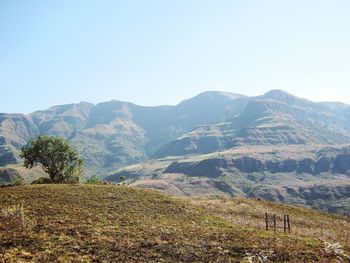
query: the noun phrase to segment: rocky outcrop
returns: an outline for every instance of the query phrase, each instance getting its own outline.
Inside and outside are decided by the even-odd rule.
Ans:
[[[350,174],[350,152],[346,152],[348,153],[345,153],[337,155],[333,162],[333,172],[343,174]]]
[[[179,173],[186,174],[190,176],[217,177],[221,175],[223,170],[229,167],[229,166],[228,162],[224,159],[217,158],[213,159],[208,159],[200,161],[196,163],[180,162],[174,162],[169,165],[164,172],[165,173]]]
[[[1,145],[0,148],[0,166],[6,165],[8,164],[12,164],[17,162],[17,159],[13,151],[10,146],[6,145]]]
[[[292,173],[317,175],[322,173],[343,174],[350,174],[350,147],[346,147],[339,150],[333,156],[329,156],[329,152],[319,151],[327,156],[323,156],[317,153],[318,158],[313,159],[309,157],[303,158],[300,156],[296,159],[288,158],[284,159],[278,158],[265,160],[263,155],[253,157],[248,155],[237,157],[231,159],[227,157],[217,158],[210,158],[195,162],[177,161],[170,164],[165,171],[165,173],[181,173],[192,176],[218,177],[225,172],[231,172],[238,171],[242,173],[259,173],[263,172],[276,173]]]
[[[325,173],[333,170],[333,158],[331,157],[321,157],[315,162],[315,166],[314,171],[316,174]]]
[[[0,182],[5,183],[3,184],[10,183],[14,180],[14,179],[17,173],[15,169],[7,168],[3,169],[0,169]]]

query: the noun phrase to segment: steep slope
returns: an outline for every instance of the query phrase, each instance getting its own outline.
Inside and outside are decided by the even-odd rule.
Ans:
[[[299,262],[346,260],[348,251],[329,250],[328,246],[320,239],[320,232],[302,236],[293,234],[286,235],[279,232],[275,233],[263,230],[257,225],[248,227],[234,222],[229,222],[203,210],[196,205],[192,205],[185,200],[176,199],[159,193],[120,186],[54,185],[11,187],[0,190],[1,209],[9,208],[22,203],[26,229],[14,221],[9,222],[10,216],[5,213],[0,213],[0,261],[41,262],[184,262],[236,262],[265,258],[270,261]],[[337,226],[341,220],[343,229],[348,229],[349,222],[347,218],[342,218],[294,208],[301,215],[305,213],[315,219],[322,218]],[[326,240],[334,244],[333,237],[326,236]],[[344,239],[340,238],[337,242],[344,243]]]
[[[70,104],[51,107],[50,109],[43,111],[38,111],[31,114],[29,116],[38,129],[41,134],[47,134],[59,136],[67,137],[71,136],[74,132],[84,129],[91,112],[91,111],[94,106],[92,103],[82,102],[77,104]]]
[[[120,167],[154,158],[212,153],[218,151],[246,145],[298,145],[350,143],[350,106],[339,103],[316,103],[299,98],[280,90],[275,90],[258,97],[248,97],[232,93],[211,91],[202,93],[175,106],[163,106],[149,107],[139,106],[128,102],[116,101],[105,102],[95,105],[85,102],[74,104],[55,106],[47,110],[35,112],[27,116],[19,114],[0,114],[0,166],[12,163],[20,163],[18,157],[20,148],[31,138],[40,134],[56,135],[65,137],[78,149],[85,161],[86,178],[95,174],[102,176]]]
[[[281,90],[273,90],[261,96],[250,98],[243,111],[238,115],[227,122],[199,127],[169,143],[161,148],[155,153],[154,157],[175,156],[189,154],[203,154],[242,145],[311,144],[329,144],[350,143],[350,125],[348,112],[350,111],[350,106],[343,104],[343,108],[337,107],[324,103],[316,103],[303,99],[298,98]]]
[[[26,143],[28,139],[37,134],[38,132],[37,128],[31,120],[26,116],[22,114],[10,114],[0,113],[0,144],[6,144],[11,145],[15,147],[18,147]]]
[[[205,155],[170,157],[122,168],[110,174],[105,180],[113,182],[119,182],[121,176],[126,176],[129,182],[138,187],[158,189],[178,196],[216,196],[220,195],[231,196],[258,197],[263,199],[291,203],[333,212],[350,214],[348,203],[350,199],[350,146],[337,146],[327,147],[320,145],[294,145],[292,146],[250,146],[238,147],[223,151]]]
[[[18,149],[28,141],[32,137],[38,135],[38,130],[34,123],[26,116],[22,114],[10,114],[0,113],[0,166],[4,165],[18,162]]]
[[[244,96],[231,93],[215,92],[206,92],[174,106],[145,107],[126,102],[116,101],[105,102],[95,105],[84,102],[74,104],[55,106],[47,110],[34,112],[28,116],[22,115],[9,115],[3,114],[4,118],[2,127],[7,127],[0,130],[0,139],[5,142],[0,144],[0,165],[18,162],[18,151],[31,137],[41,134],[46,134],[66,137],[79,150],[85,161],[87,176],[95,174],[104,174],[121,166],[146,160],[164,144],[189,131],[198,125],[203,124],[216,123],[217,120],[223,120],[233,116],[240,112],[244,107],[248,98]]]
[[[125,102],[114,101],[101,103],[92,108],[90,115],[84,128],[76,132],[69,137],[73,145],[77,147],[83,156],[89,169],[100,171],[112,169],[122,165],[141,161],[146,159],[146,155],[144,150],[144,146],[146,141],[144,130],[133,121],[133,114],[130,108],[130,104]]]
[[[207,124],[211,124],[226,120],[240,113],[246,105],[249,99],[248,97],[241,95],[232,93],[211,91],[202,93],[190,99],[184,101],[175,106],[144,107],[133,105],[132,110],[134,113],[134,122],[144,129],[149,140],[146,146],[146,150],[149,156],[153,155],[161,146],[191,130],[199,125]]]

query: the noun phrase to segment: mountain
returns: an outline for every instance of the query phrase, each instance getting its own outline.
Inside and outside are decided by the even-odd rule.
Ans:
[[[31,138],[41,134],[61,136],[66,138],[79,150],[85,161],[88,175],[98,174],[102,175],[127,164],[143,161],[148,159],[163,145],[199,125],[215,123],[219,120],[224,120],[239,113],[244,107],[249,98],[242,95],[222,92],[205,92],[193,98],[186,100],[175,106],[167,106],[149,107],[139,106],[128,102],[116,101],[103,102],[96,105],[85,102],[74,104],[55,106],[47,110],[35,112],[29,115],[17,114],[0,114],[0,166],[21,162],[18,158],[20,148]]]
[[[297,97],[282,90],[273,90],[259,96],[251,97],[233,93],[210,91],[199,94],[174,106],[167,105],[150,107],[141,106],[128,102],[114,100],[100,103],[95,105],[87,102],[56,106],[26,115],[0,113],[0,183],[5,184],[12,180],[17,172],[28,181],[38,175],[42,176],[42,170],[30,174],[21,169],[20,149],[31,138],[41,134],[62,136],[68,139],[78,150],[85,161],[85,178],[96,175],[112,182],[119,181],[121,175],[126,175],[129,183],[142,187],[155,188],[178,195],[230,195],[248,196],[293,203],[339,213],[349,213],[347,203],[349,199],[349,174],[350,116],[350,105],[334,102],[325,102],[317,103]]]
[[[302,144],[329,144],[350,143],[350,117],[348,113],[350,108],[348,105],[331,105],[323,103],[316,103],[303,99],[298,98],[281,90],[273,90],[261,96],[250,98],[242,111],[237,115],[225,122],[209,125],[200,126],[168,143],[161,148],[155,153],[154,157],[177,156],[187,154],[202,154],[244,145],[274,145],[278,144],[287,145],[291,144],[295,145]]]

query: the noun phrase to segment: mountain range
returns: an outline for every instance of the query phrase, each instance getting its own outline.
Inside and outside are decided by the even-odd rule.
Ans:
[[[275,194],[262,194],[257,196],[274,198],[283,201],[287,198],[277,198],[276,184],[281,188],[289,179],[293,182],[293,187],[297,185],[309,189],[320,175],[326,176],[327,186],[349,185],[349,149],[346,144],[350,144],[350,105],[341,103],[327,102],[318,103],[300,98],[281,90],[273,90],[259,96],[251,97],[227,92],[207,91],[173,106],[162,106],[146,107],[116,100],[94,104],[85,102],[51,107],[47,110],[37,111],[27,115],[21,114],[0,113],[0,182],[6,183],[5,173],[9,179],[9,169],[15,170],[21,163],[19,156],[20,149],[30,138],[43,134],[62,136],[68,139],[78,150],[85,161],[85,177],[96,175],[116,182],[122,173],[127,175],[130,182],[148,187],[160,187],[153,184],[159,179],[178,188],[179,193],[189,195],[202,192],[209,187],[211,193],[251,195],[255,187],[275,186]],[[258,177],[263,174],[273,175],[274,180],[250,180],[254,184],[238,183],[238,178]],[[340,191],[341,198],[348,198],[350,190],[346,188]],[[202,187],[198,179],[210,181],[208,185]],[[173,183],[180,179],[187,183],[179,184]],[[306,199],[301,195],[293,198]],[[164,188],[171,193],[171,187]],[[220,180],[226,176],[227,180]],[[282,191],[278,191],[285,197]]]

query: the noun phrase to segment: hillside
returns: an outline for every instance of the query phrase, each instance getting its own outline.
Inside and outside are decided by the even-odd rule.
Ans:
[[[225,198],[212,197],[208,198],[191,198],[185,199],[193,205],[201,208],[205,211],[221,218],[232,224],[237,224],[245,226],[252,227],[264,230],[266,226],[262,215],[267,211],[271,214],[275,214],[283,226],[283,215],[288,214],[292,220],[292,234],[301,237],[317,237],[323,240],[327,240],[332,243],[339,242],[344,245],[345,250],[350,251],[350,218],[348,217],[334,215],[326,213],[322,213],[315,210],[282,204],[277,202],[272,202],[251,198]]]
[[[259,96],[250,97],[233,93],[214,91],[203,92],[174,106],[157,106],[147,107],[116,100],[94,104],[85,102],[51,107],[47,110],[37,111],[28,115],[0,113],[0,184],[8,184],[17,172],[28,182],[42,175],[21,169],[20,149],[30,138],[42,134],[64,136],[78,150],[84,160],[85,167],[82,181],[94,175],[112,182],[118,182],[122,175],[127,176],[128,182],[140,187],[159,189],[172,194],[185,196],[214,195],[253,197],[301,205],[332,212],[349,214],[350,185],[349,180],[350,146],[350,105],[334,102],[326,102],[318,103],[297,97],[282,90],[273,90]]]
[[[338,103],[317,103],[299,98],[280,90],[274,90],[257,97],[249,97],[232,93],[213,91],[205,92],[184,101],[175,106],[162,106],[146,107],[115,100],[94,105],[86,102],[51,107],[50,109],[35,112],[28,115],[0,113],[0,166],[8,164],[19,163],[18,157],[20,148],[31,138],[40,134],[47,134],[65,137],[78,149],[85,161],[87,177],[97,174],[103,176],[107,173],[121,167],[155,158],[209,153],[246,145],[288,145],[335,144],[350,143],[350,105]]]
[[[333,243],[335,239],[343,245],[348,241],[337,226],[342,222],[342,230],[349,229],[349,219],[291,207],[287,209],[293,217],[298,214],[298,220],[306,220],[305,225],[312,220],[324,220],[326,224],[325,234],[317,233],[321,226],[310,224],[311,231],[302,236],[298,233],[286,235],[278,232],[274,234],[260,229],[258,225],[245,226],[227,218],[228,213],[222,211],[230,208],[232,204],[229,200],[226,207],[223,203],[214,210],[211,206],[205,212],[200,206],[207,206],[197,200],[191,204],[186,200],[172,198],[159,193],[120,186],[53,185],[9,187],[0,191],[1,210],[16,204],[23,204],[26,224],[32,226],[20,231],[7,221],[4,212],[0,218],[0,261],[51,262],[55,261],[66,262],[119,261],[138,262],[142,261],[223,262],[236,262],[244,260],[248,263],[250,258],[257,260],[264,258],[274,261],[284,261],[299,262],[303,261],[346,260],[344,253],[337,245]],[[268,209],[281,214],[288,207],[258,202],[257,207],[265,206],[262,210]],[[332,223],[337,230],[332,236],[328,235]],[[255,201],[249,201],[245,204],[255,206]],[[241,222],[249,213],[242,213]],[[344,247],[347,254],[349,247]],[[240,216],[236,209],[236,216]],[[241,202],[239,208],[243,207]]]
[[[193,98],[184,101],[175,106],[163,106],[149,107],[139,106],[128,102],[116,101],[103,102],[96,105],[85,102],[51,107],[49,110],[38,111],[28,115],[18,114],[0,114],[0,166],[8,164],[18,163],[18,151],[29,139],[40,134],[47,134],[65,137],[78,149],[85,161],[87,176],[98,174],[104,174],[125,165],[146,160],[163,145],[199,125],[215,123],[224,120],[241,112],[247,101],[248,97],[231,93],[215,92],[204,92]]]
[[[20,174],[24,181],[22,182],[28,184],[39,177],[48,177],[48,175],[43,171],[41,167],[37,166],[32,169],[27,169],[23,166],[18,164],[8,164],[10,165],[1,166],[0,169],[0,185],[3,184],[7,185],[8,184],[13,183],[17,174]]]
[[[126,176],[129,183],[142,188],[154,188],[177,196],[230,196],[253,197],[305,206],[332,212],[350,214],[349,204],[350,200],[350,148],[346,145],[331,146],[315,145],[285,146],[251,146],[239,147],[204,155],[169,157],[151,161],[122,168],[112,173],[104,179],[111,182],[118,182],[121,176]]]
[[[314,103],[314,102],[299,98],[280,90],[273,90],[261,96],[255,97],[251,97],[245,107],[239,114],[228,119],[224,122],[208,125],[200,126],[170,142],[161,148],[155,153],[154,157],[177,156],[192,154],[203,154],[245,145],[294,145],[331,144],[350,143],[350,121],[348,113],[350,107],[345,105]]]

